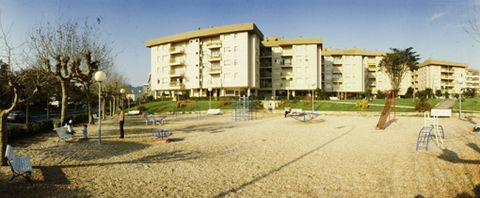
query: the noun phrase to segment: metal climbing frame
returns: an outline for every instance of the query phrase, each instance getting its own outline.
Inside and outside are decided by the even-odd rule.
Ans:
[[[243,96],[238,98],[238,100],[234,100],[232,104],[233,109],[232,110],[232,120],[235,121],[253,120],[256,119],[256,107],[255,103],[250,100],[249,97]]]
[[[424,125],[420,130],[417,139],[416,148],[417,152],[420,146],[425,145],[425,150],[428,151],[428,144],[431,136],[435,137],[436,142],[442,149],[444,143],[445,133],[443,128],[440,124],[439,126],[438,117],[436,116],[430,117],[429,113],[425,111],[424,116]]]

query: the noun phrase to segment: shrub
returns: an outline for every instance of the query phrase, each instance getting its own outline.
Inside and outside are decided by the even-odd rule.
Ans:
[[[368,100],[364,99],[360,100],[358,100],[355,105],[358,110],[362,111],[368,108],[369,107]]]
[[[139,112],[141,113],[145,112],[147,110],[145,106],[141,105],[137,107],[137,110],[141,111]]]
[[[406,92],[404,96],[406,98],[413,98],[414,89],[411,87],[409,87]]]
[[[176,104],[176,108],[184,108],[188,105],[185,103],[181,102],[177,102]]]
[[[28,124],[17,125],[9,126],[8,125],[7,130],[9,141],[26,137],[30,137],[44,132],[48,132],[52,130],[53,128],[53,121],[51,120],[43,120],[45,121],[33,122],[32,122]]]
[[[417,100],[415,105],[415,109],[417,112],[421,112],[430,111],[432,109],[432,105],[425,99],[419,99],[421,100]]]
[[[441,90],[436,90],[435,92],[435,96],[438,98],[442,96],[442,94]]]
[[[385,99],[385,93],[379,90],[377,92],[376,98],[379,99]]]

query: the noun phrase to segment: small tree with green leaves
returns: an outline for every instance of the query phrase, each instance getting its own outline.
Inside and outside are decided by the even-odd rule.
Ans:
[[[419,55],[414,51],[412,47],[410,47],[402,50],[396,48],[392,48],[390,52],[385,54],[381,62],[380,61],[380,66],[381,70],[385,72],[388,77],[389,77],[392,89],[396,96],[400,89],[400,85],[406,74],[410,71],[415,71],[418,66]]]

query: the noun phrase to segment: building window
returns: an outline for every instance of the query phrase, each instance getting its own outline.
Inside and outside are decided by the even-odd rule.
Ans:
[[[157,84],[160,84],[160,80],[157,80]]]
[[[234,66],[238,66],[238,60],[236,59],[234,59]]]
[[[234,52],[237,52],[238,50],[238,46],[234,46]]]
[[[225,53],[227,53],[231,52],[231,48],[229,47],[225,47],[224,50]]]

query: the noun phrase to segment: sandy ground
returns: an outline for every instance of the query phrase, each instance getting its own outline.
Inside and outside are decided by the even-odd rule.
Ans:
[[[79,140],[79,133],[72,143],[57,142],[56,134],[52,133],[14,143],[17,153],[30,156],[34,165],[33,184],[29,185],[20,177],[8,183],[11,174],[8,167],[0,167],[0,197],[289,197],[451,197],[458,196],[471,197],[480,196],[480,134],[471,133],[472,123],[454,118],[439,120],[446,130],[445,145],[443,149],[431,141],[428,152],[424,150],[416,152],[415,145],[418,132],[423,123],[422,117],[401,117],[384,131],[374,130],[378,116],[343,116],[323,115],[308,124],[277,114],[259,114],[256,120],[250,121],[232,122],[230,114],[198,118],[194,115],[186,115],[175,118],[171,117],[164,126],[148,126],[139,118],[127,118],[125,139],[120,140],[115,119],[104,122],[104,145],[98,145],[96,127],[90,126],[91,140]],[[172,141],[168,143],[160,142],[150,134],[155,129],[167,129],[174,133]]]

